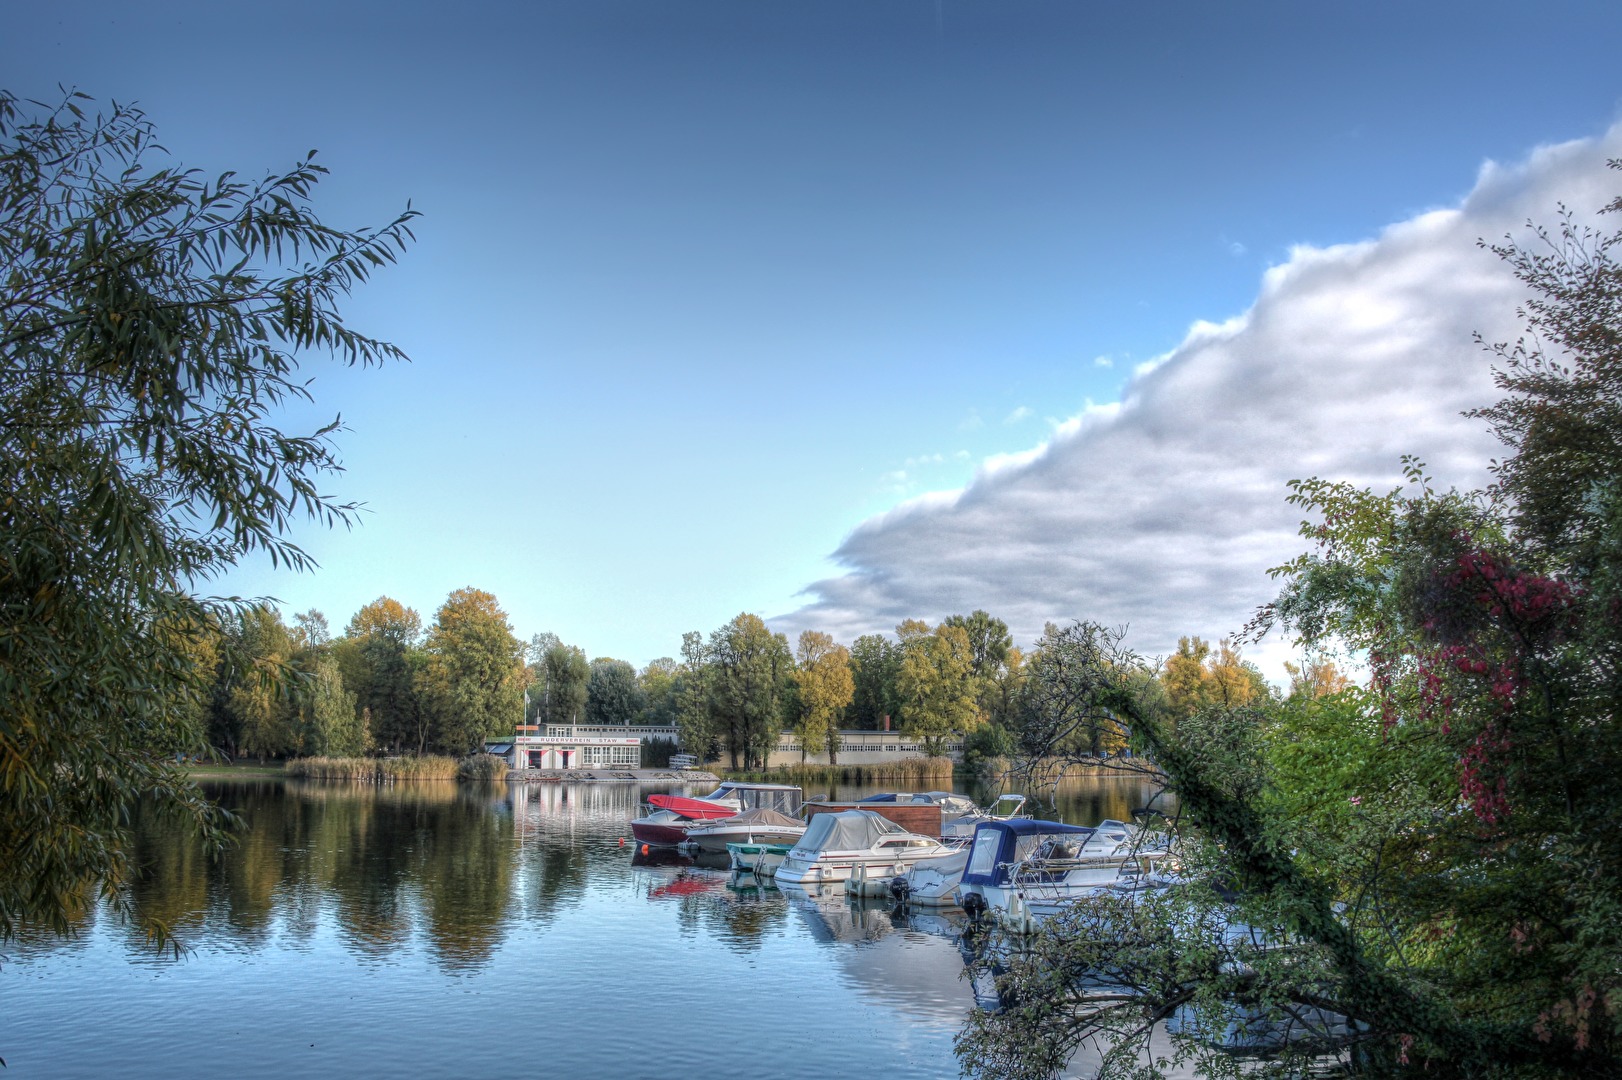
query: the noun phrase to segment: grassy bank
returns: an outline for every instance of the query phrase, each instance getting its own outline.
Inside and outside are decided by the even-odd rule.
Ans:
[[[819,765],[811,764],[782,766],[762,771],[720,771],[724,778],[766,782],[797,784],[804,787],[808,784],[857,783],[892,784],[910,789],[930,790],[950,787],[953,775],[953,765],[950,759],[917,757],[882,763],[840,763],[836,765]]]
[[[309,757],[287,761],[284,775],[312,779],[346,779],[379,782],[399,780],[450,780],[458,777],[459,760],[451,757],[430,755],[418,757],[379,758],[351,757]]]

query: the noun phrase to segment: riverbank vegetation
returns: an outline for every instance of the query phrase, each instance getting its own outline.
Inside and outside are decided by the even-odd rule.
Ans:
[[[461,776],[464,762],[452,757],[436,755],[385,757],[336,757],[314,756],[290,760],[285,765],[284,774],[291,777],[311,779],[336,779],[381,782],[400,780],[449,780]]]
[[[1622,1075],[1622,831],[1622,726],[1622,268],[1615,259],[1622,234],[1593,232],[1564,215],[1556,229],[1494,248],[1528,288],[1522,340],[1488,346],[1503,399],[1478,413],[1508,448],[1487,491],[1438,491],[1417,461],[1405,461],[1406,484],[1383,493],[1316,477],[1291,484],[1308,551],[1273,571],[1283,588],[1248,633],[1289,632],[1310,648],[1346,648],[1367,659],[1367,686],[1301,670],[1296,692],[1283,699],[1211,700],[1179,719],[1164,712],[1148,665],[1105,628],[1080,623],[1048,637],[1072,706],[1022,731],[1021,751],[1031,756],[1068,743],[1075,762],[1095,761],[1082,747],[1118,736],[1152,759],[1181,808],[1169,825],[1184,842],[1186,885],[1132,902],[1116,895],[1083,902],[999,972],[999,992],[1022,1007],[976,1011],[958,1046],[965,1068],[983,1077],[1049,1077],[1082,1045],[1103,1053],[1102,1076],[1158,1076],[1175,1061],[1209,1075],[1238,1075],[1234,1040],[1271,1031],[1262,1068],[1270,1074],[1525,1078]],[[1177,1049],[1150,1068],[1147,1039],[1158,1029]]]

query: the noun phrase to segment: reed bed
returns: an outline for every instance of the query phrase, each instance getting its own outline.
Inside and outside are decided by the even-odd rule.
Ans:
[[[947,758],[916,757],[881,763],[841,763],[834,765],[801,764],[787,765],[761,771],[723,771],[725,778],[769,782],[795,783],[800,785],[835,782],[895,784],[911,788],[926,788],[931,785],[950,785],[953,775],[953,762]]]
[[[357,757],[310,757],[291,760],[285,764],[286,775],[311,779],[340,779],[385,782],[399,780],[449,780],[458,777],[458,760],[448,756],[427,755],[419,757],[375,758]]]

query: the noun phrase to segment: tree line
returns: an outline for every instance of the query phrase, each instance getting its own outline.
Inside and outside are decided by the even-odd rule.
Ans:
[[[826,754],[837,764],[841,730],[896,730],[932,756],[943,756],[950,741],[965,740],[970,759],[1013,754],[1027,729],[1053,723],[1052,712],[1062,709],[1066,641],[1054,626],[1029,650],[1017,648],[1005,622],[981,610],[949,617],[933,627],[918,619],[899,623],[894,635],[864,634],[847,647],[821,631],[801,631],[794,644],[747,612],[710,633],[685,633],[679,660],[661,656],[639,669],[615,657],[593,657],[546,631],[521,644],[494,595],[468,587],[451,594],[426,629],[418,612],[385,595],[359,609],[337,636],[318,609],[296,614],[290,626],[273,606],[246,607],[218,626],[219,644],[200,638],[197,658],[215,669],[213,692],[196,706],[211,744],[235,757],[348,756],[370,753],[466,755],[512,735],[517,724],[674,727],[684,749],[738,768],[761,767],[785,731],[793,732],[803,756]],[[1226,639],[1215,647],[1197,637],[1185,638],[1149,680],[1167,715],[1186,715],[1213,701],[1245,705],[1276,693]],[[1088,748],[1101,753],[1120,748],[1121,736],[1099,731]],[[216,659],[227,652],[240,659],[234,666]]]

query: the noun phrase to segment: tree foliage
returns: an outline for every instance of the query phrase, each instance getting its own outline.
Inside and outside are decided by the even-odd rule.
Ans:
[[[420,649],[421,619],[417,611],[383,595],[359,609],[347,625],[346,638],[352,648],[340,650],[340,662],[347,666],[346,685],[357,695],[357,706],[367,723],[371,738],[379,745],[397,751],[425,752],[429,743],[431,716],[418,697],[419,684],[426,660]]]
[[[1024,676],[1014,705],[1015,731],[1020,749],[1032,760],[1048,757],[1067,761],[1095,759],[1119,752],[1127,746],[1127,734],[1121,722],[1094,707],[1101,671],[1107,675],[1108,649],[1114,639],[1096,625],[1077,623],[1063,628],[1049,625],[1024,669]]]
[[[881,634],[858,636],[851,648],[851,664],[853,679],[853,699],[847,715],[850,726],[865,730],[880,730],[887,718],[895,718],[899,712],[897,684],[901,655],[896,644]]]
[[[672,691],[676,702],[678,742],[687,751],[703,761],[717,760],[721,751],[710,706],[710,684],[712,672],[708,642],[700,631],[690,631],[683,634],[681,652],[682,659],[676,674],[676,684]]]
[[[543,665],[546,689],[546,723],[577,724],[581,722],[588,698],[591,670],[582,651],[576,647],[559,644],[550,647],[545,654]]]
[[[635,670],[629,663],[609,658],[599,658],[590,664],[585,711],[586,722],[591,724],[610,725],[628,725],[634,722],[646,704],[646,699],[638,680]]]
[[[1505,399],[1481,413],[1510,448],[1493,489],[1471,493],[1435,490],[1418,462],[1405,461],[1406,484],[1385,494],[1319,478],[1291,484],[1311,549],[1275,571],[1284,588],[1251,629],[1288,628],[1310,649],[1349,647],[1368,657],[1367,688],[1310,688],[1259,706],[1206,705],[1170,726],[1130,684],[1131,657],[1100,655],[1091,709],[1122,719],[1178,797],[1180,828],[1200,887],[1166,893],[1190,912],[1259,927],[1264,947],[1201,970],[1186,961],[1222,951],[1220,938],[1191,928],[1168,935],[1174,915],[1154,901],[1114,914],[1103,901],[1078,906],[1076,919],[1113,919],[1111,936],[1083,939],[1076,923],[1047,937],[1050,964],[1010,971],[1002,987],[1018,999],[1063,985],[1052,1009],[979,1014],[960,1044],[966,1061],[988,1075],[1028,1076],[1097,1036],[1121,1075],[1135,1075],[1152,1025],[1193,1009],[1178,1046],[1195,1056],[1199,1037],[1221,1041],[1224,1019],[1314,1010],[1347,1019],[1336,1040],[1301,1043],[1267,1065],[1278,1073],[1337,1064],[1356,1074],[1518,1078],[1618,1075],[1622,1009],[1622,836],[1613,825],[1621,811],[1622,583],[1622,305],[1613,251],[1622,234],[1602,236],[1563,216],[1558,231],[1496,248],[1530,289],[1525,340],[1491,347]],[[1122,993],[1094,994],[1099,972],[1128,973]],[[1210,1071],[1238,1071],[1207,1055]]]
[[[299,747],[303,753],[317,756],[350,757],[362,755],[369,747],[369,736],[354,693],[345,689],[337,660],[328,654],[313,658],[310,683],[299,713]]]
[[[792,673],[793,660],[784,635],[772,633],[758,616],[744,612],[711,634],[707,654],[709,666],[709,711],[713,734],[730,757],[732,769],[763,763],[778,740],[784,724],[784,699]]]
[[[976,676],[969,636],[962,627],[943,623],[932,630],[920,620],[906,620],[897,627],[901,655],[897,679],[903,733],[919,742],[926,756],[944,756],[949,737],[969,731],[979,721],[978,702],[980,683]]]
[[[523,715],[522,694],[524,685],[523,644],[516,639],[494,595],[471,587],[455,590],[438,611],[425,646],[427,660],[419,680],[424,701],[434,717],[434,740],[443,751],[461,756],[477,751],[485,740],[510,734]]]
[[[282,431],[273,419],[279,407],[310,398],[299,361],[311,351],[366,365],[399,358],[398,349],[346,326],[337,303],[409,240],[410,211],[378,230],[342,231],[321,223],[308,201],[324,170],[312,158],[253,183],[228,173],[214,180],[161,163],[152,125],[128,105],[93,115],[77,93],[53,107],[0,94],[0,553],[0,939],[29,922],[65,930],[68,914],[91,883],[117,904],[128,868],[120,852],[131,805],[144,798],[217,838],[221,817],[173,765],[174,748],[202,749],[194,706],[210,692],[215,672],[200,668],[195,644],[233,613],[193,590],[249,554],[300,569],[310,560],[287,536],[294,519],[346,522],[354,509],[321,493],[319,479],[339,468],[330,439],[337,421],[307,436]],[[227,642],[219,662],[237,665]]]
[[[638,685],[643,695],[643,710],[636,722],[648,726],[674,727],[677,723],[678,709],[678,685],[679,671],[677,663],[671,657],[661,657],[649,662],[637,676]]]
[[[837,763],[840,721],[854,696],[849,650],[838,644],[826,633],[808,630],[800,634],[797,642],[795,680],[797,686],[798,730],[803,755],[828,752],[830,763]]]
[[[1264,701],[1270,691],[1259,669],[1243,660],[1239,649],[1231,639],[1221,639],[1214,653],[1209,643],[1198,637],[1182,637],[1176,652],[1164,661],[1160,680],[1168,706],[1175,716],[1187,716],[1211,707],[1239,708]]]

